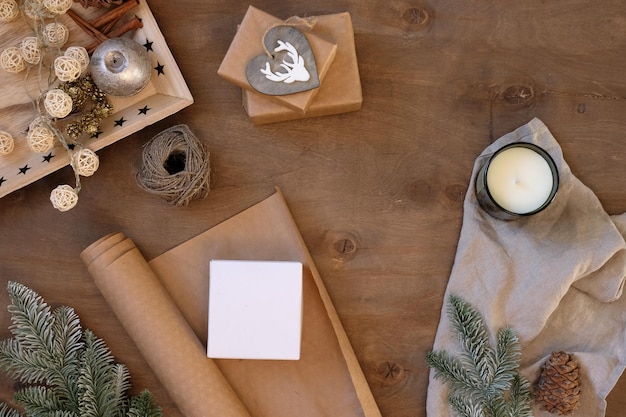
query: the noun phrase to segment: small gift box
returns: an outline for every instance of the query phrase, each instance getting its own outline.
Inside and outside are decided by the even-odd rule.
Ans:
[[[247,91],[262,92],[264,98],[280,107],[284,107],[302,115],[308,109],[335,58],[337,46],[312,32],[299,29],[308,27],[308,20],[301,19],[289,24],[250,5],[218,70],[218,75]]]
[[[272,101],[268,96],[245,90],[243,92],[243,105],[252,122],[256,124],[263,124],[312,117],[331,115],[360,110],[362,102],[362,92],[355,46],[353,28],[349,12],[314,17],[311,32],[323,38],[331,40],[337,44],[337,55],[328,73],[321,84],[319,91],[307,111],[303,114]]]

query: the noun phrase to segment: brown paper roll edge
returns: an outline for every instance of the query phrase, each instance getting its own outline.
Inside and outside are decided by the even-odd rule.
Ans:
[[[102,294],[129,335],[149,365],[181,412],[188,417],[205,417],[209,415],[229,417],[250,417],[249,413],[217,367],[213,360],[207,357],[202,345],[169,296],[152,270],[132,241],[120,233],[113,233],[102,238],[92,244],[81,253],[81,257]]]

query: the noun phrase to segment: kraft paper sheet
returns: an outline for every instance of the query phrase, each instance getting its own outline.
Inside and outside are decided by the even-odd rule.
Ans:
[[[119,233],[107,236],[89,246],[81,255],[101,292],[124,327],[183,414],[188,417],[226,416],[243,417],[318,417],[331,416],[354,417],[381,417],[380,413],[328,294],[291,216],[281,193],[277,192],[270,197],[209,230],[159,256],[148,263],[130,239]],[[206,358],[209,263],[210,259],[255,260],[286,260],[302,262],[304,267],[302,351],[300,361],[232,360]]]
[[[481,312],[492,336],[501,328],[509,326],[518,334],[522,348],[521,371],[532,384],[538,380],[541,366],[552,352],[562,350],[573,354],[581,368],[581,406],[570,416],[577,417],[601,417],[605,415],[607,396],[624,370],[626,362],[626,297],[622,296],[626,270],[626,215],[609,216],[593,192],[574,176],[563,157],[560,146],[542,121],[534,119],[527,124],[495,141],[476,160],[464,205],[463,222],[455,260],[446,291],[443,308],[433,350],[446,350],[454,356],[458,355],[458,340],[451,330],[447,311],[449,294],[453,293],[467,300]],[[560,185],[555,199],[549,207],[535,215],[512,221],[495,220],[479,207],[474,190],[474,183],[477,171],[491,154],[504,145],[518,141],[535,143],[550,153],[559,169]],[[432,417],[450,417],[452,413],[447,402],[448,390],[431,370],[427,401],[427,416]],[[534,417],[548,417],[553,415],[534,407]]]

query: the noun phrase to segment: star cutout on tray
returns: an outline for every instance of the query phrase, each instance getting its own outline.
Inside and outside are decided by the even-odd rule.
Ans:
[[[51,154],[53,153],[51,152],[47,155],[43,156],[43,160],[42,163],[44,162],[48,162],[48,164],[55,155]]]
[[[164,75],[164,65],[160,64],[159,60],[158,62],[157,60],[157,66],[153,68],[157,71],[158,76],[163,75]]]
[[[74,150],[75,148],[75,144],[71,144],[71,143],[67,145],[70,150]]]
[[[115,126],[123,126],[123,125],[127,120],[124,119],[124,117],[119,118],[121,119],[115,120],[114,125]]]
[[[23,166],[25,167],[19,168],[19,174],[21,174],[25,175],[26,173],[30,168],[28,165]]]
[[[146,41],[143,45],[146,49],[147,52],[153,51],[152,44],[153,46],[153,42],[146,39]]]
[[[7,181],[6,180],[4,177],[0,177],[0,185],[1,187],[3,183]]]
[[[95,139],[99,138],[99,136],[103,133],[99,128],[96,132],[91,135],[91,138]]]
[[[142,108],[138,109],[139,112],[138,115],[144,114],[142,115],[147,115],[147,112],[152,109],[150,108],[146,105]]]

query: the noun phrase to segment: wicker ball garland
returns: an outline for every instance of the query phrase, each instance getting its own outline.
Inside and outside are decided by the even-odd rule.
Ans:
[[[72,110],[73,104],[71,97],[61,89],[53,89],[45,93],[44,106],[49,115],[56,118],[63,118],[70,114]]]
[[[68,82],[76,80],[81,75],[82,71],[81,63],[76,59],[70,56],[61,55],[54,59],[54,65],[53,63],[55,74],[60,81],[64,82]]]
[[[42,55],[40,46],[37,37],[25,37],[21,42],[19,48],[21,54],[25,62],[31,64],[36,65],[41,61]]]
[[[186,206],[193,198],[205,198],[209,192],[210,170],[209,153],[203,144],[196,137],[186,125],[177,125],[163,131],[150,140],[144,147],[142,158],[142,166],[137,175],[137,182],[140,188],[163,198],[168,202],[176,206]]]
[[[73,3],[73,0],[43,0],[43,5],[46,9],[55,14],[63,14],[67,12],[71,7]]]
[[[53,47],[61,47],[68,41],[69,35],[69,30],[63,23],[53,22],[46,25],[43,30],[42,33],[43,42],[48,46]]]
[[[54,14],[44,6],[42,0],[24,0],[23,9],[26,16],[34,20],[39,20],[54,17]]]
[[[53,132],[49,129],[43,126],[39,126],[34,129],[28,132],[26,139],[29,147],[33,152],[43,153],[48,151],[54,147],[54,141],[55,137]]]
[[[14,20],[18,17],[19,13],[19,6],[15,0],[0,0],[0,22],[4,22],[6,23],[10,22]]]
[[[88,67],[90,62],[90,57],[88,52],[85,47],[77,46],[69,46],[64,53],[65,56],[73,58],[77,60],[80,64],[81,69],[81,73],[85,71]]]
[[[82,148],[74,153],[72,156],[72,164],[74,168],[79,175],[87,177],[93,175],[97,170],[99,166],[99,159],[97,155],[91,150],[86,148]]]
[[[12,152],[14,148],[14,140],[11,134],[5,131],[0,131],[0,155],[6,155]]]
[[[70,185],[65,184],[57,186],[51,193],[50,196],[50,200],[54,208],[62,212],[67,211],[75,207],[78,201],[78,193]]]
[[[0,52],[0,67],[5,71],[11,73],[18,73],[22,71],[26,68],[26,64],[24,59],[18,47],[9,47]]]
[[[31,131],[40,126],[47,127],[49,126],[51,122],[49,118],[45,116],[37,116],[29,125],[29,126],[28,130]]]

